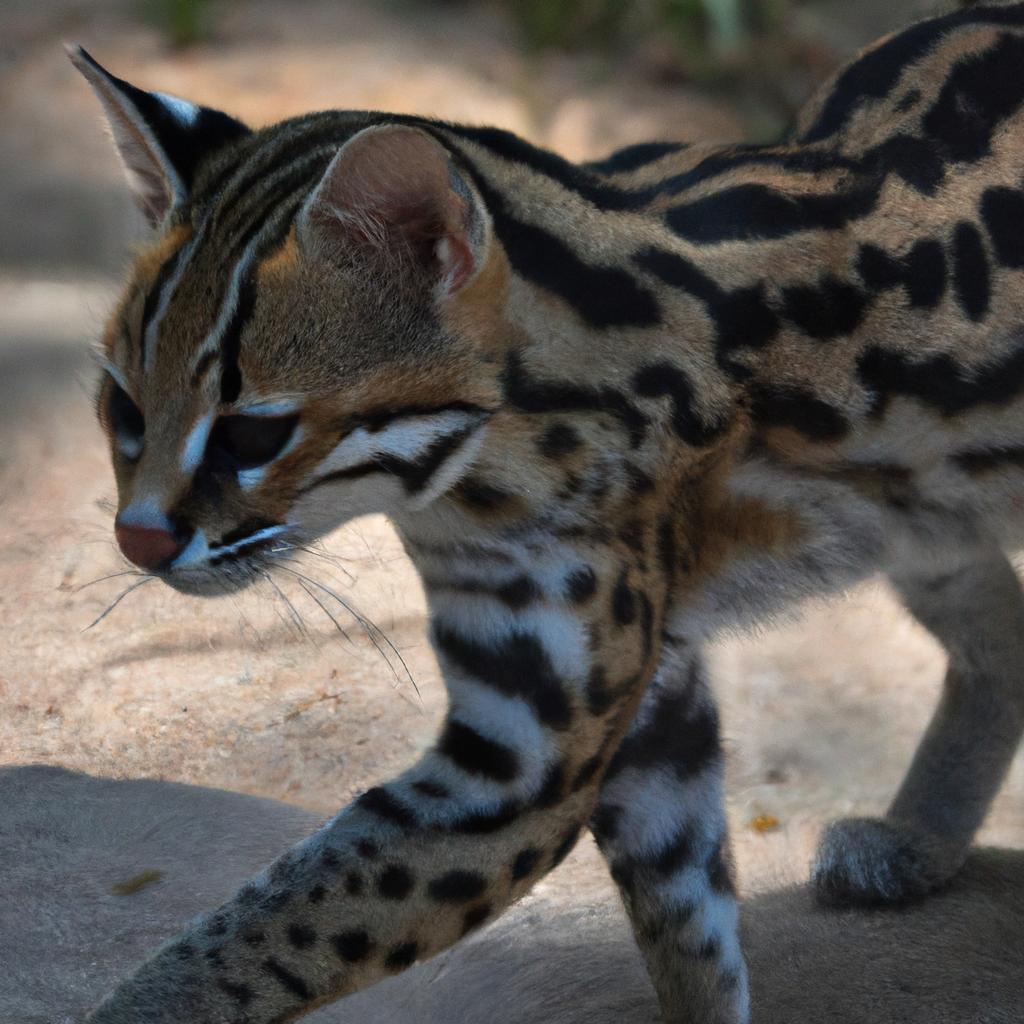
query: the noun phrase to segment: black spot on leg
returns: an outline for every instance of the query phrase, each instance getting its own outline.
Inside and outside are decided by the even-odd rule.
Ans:
[[[683,829],[651,860],[650,865],[657,873],[665,877],[671,876],[684,867],[694,863],[695,857],[693,838],[689,831]]]
[[[490,904],[485,903],[467,910],[463,918],[462,936],[465,936],[482,926],[490,915],[493,909]]]
[[[573,792],[578,792],[583,789],[591,783],[600,770],[603,760],[603,756],[599,753],[586,760],[578,771],[573,783],[572,788]]]
[[[418,780],[412,784],[412,788],[422,795],[431,799],[447,799],[451,797],[451,792],[446,786],[431,780]]]
[[[316,885],[309,891],[308,898],[308,902],[315,904],[321,903],[325,899],[326,893],[326,888],[322,885]]]
[[[416,942],[407,942],[394,947],[389,953],[384,962],[385,968],[390,971],[400,971],[412,965],[418,957],[418,946]]]
[[[479,643],[443,626],[435,625],[433,632],[438,650],[460,669],[479,681],[510,697],[520,697],[533,706],[542,724],[560,731],[567,729],[572,721],[571,707],[561,681],[556,674],[550,658],[541,641],[531,633],[517,631],[492,644]]]
[[[429,883],[428,892],[431,898],[440,903],[465,903],[476,899],[486,890],[487,882],[483,876],[473,871],[453,870]]]
[[[242,933],[242,941],[247,945],[254,947],[264,944],[266,940],[266,935],[264,931],[260,929],[251,929]]]
[[[287,968],[276,959],[272,957],[263,961],[263,969],[269,974],[285,989],[298,998],[306,1000],[313,997],[307,982],[299,976]]]
[[[311,927],[293,922],[287,929],[287,937],[291,945],[300,950],[308,949],[315,944],[317,936],[316,931]]]
[[[709,861],[707,866],[709,882],[713,890],[718,893],[731,895],[735,893],[735,885],[732,874],[732,870],[724,840],[716,848]]]
[[[540,790],[533,801],[533,807],[540,809],[548,809],[556,805],[563,799],[565,784],[565,763],[560,761],[552,765],[548,770]]]
[[[552,853],[551,864],[552,869],[557,867],[564,861],[578,841],[582,828],[580,825],[574,825],[568,830],[559,844]]]
[[[374,787],[360,796],[356,802],[357,806],[381,819],[392,823],[406,829],[414,828],[418,821],[412,810],[400,802],[396,797],[383,787]]]
[[[375,860],[379,855],[379,848],[375,843],[369,840],[363,839],[356,843],[356,851],[361,858],[368,860]]]
[[[541,859],[542,852],[534,847],[528,847],[518,853],[513,863],[511,872],[513,881],[520,881],[532,873]]]
[[[326,870],[333,873],[341,869],[342,863],[341,855],[335,849],[327,848],[321,852],[320,859],[321,866]]]
[[[407,869],[399,865],[390,865],[377,877],[377,893],[384,899],[395,901],[401,901],[406,899],[412,891],[415,883],[412,875]]]
[[[368,933],[364,930],[353,930],[333,936],[330,941],[335,951],[339,957],[349,963],[357,963],[367,958],[373,947]]]
[[[607,804],[599,804],[595,810],[590,820],[590,828],[599,846],[615,841],[618,834],[620,820],[624,810],[619,806]]]
[[[515,801],[510,800],[499,806],[495,811],[487,812],[475,812],[465,816],[454,822],[450,827],[451,832],[472,835],[486,835],[499,831],[513,824],[518,818],[522,811],[521,805]]]
[[[519,610],[540,599],[543,595],[537,584],[527,576],[522,575],[496,589],[495,594],[505,605],[514,610]]]
[[[357,872],[351,871],[347,873],[345,880],[345,889],[347,894],[351,896],[360,896],[364,891],[364,882],[363,877]]]
[[[225,916],[221,914],[216,914],[208,923],[205,929],[205,934],[209,936],[219,936],[224,935],[227,931],[227,920]]]
[[[598,665],[592,669],[586,684],[586,697],[588,709],[592,715],[601,716],[608,712],[617,700],[631,689],[636,681],[633,677],[628,678],[621,683],[613,685],[608,682],[606,672],[602,666]]]
[[[242,983],[236,983],[222,978],[218,978],[216,983],[218,987],[222,991],[233,998],[241,1006],[246,1006],[250,1004],[253,998],[254,994],[252,990],[249,986]]]
[[[645,727],[627,736],[612,759],[606,777],[610,779],[627,767],[649,768],[662,767],[671,769],[682,782],[718,763],[720,756],[718,717],[713,707],[703,703],[695,704],[689,686],[685,692],[668,691],[660,697],[657,707]]]
[[[620,890],[627,894],[631,892],[636,882],[636,866],[629,860],[615,860],[610,865],[610,873],[613,880]]]
[[[511,782],[517,777],[519,770],[519,758],[511,748],[486,738],[469,726],[454,720],[448,720],[437,748],[439,752],[468,774],[489,778],[499,782]]]

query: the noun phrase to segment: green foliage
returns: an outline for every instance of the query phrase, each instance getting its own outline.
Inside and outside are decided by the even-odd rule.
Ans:
[[[211,0],[146,0],[150,18],[167,37],[169,42],[176,47],[185,47],[196,43],[205,38],[208,28],[208,10],[211,5]]]
[[[590,46],[606,47],[612,45],[620,36],[629,17],[629,4],[608,0],[502,0],[509,12],[518,22],[529,47],[538,50],[550,48],[572,48]]]
[[[651,34],[669,35],[684,52],[711,51],[718,56],[733,54],[745,45],[754,26],[763,21],[763,9],[778,4],[777,0],[604,0],[498,0],[517,21],[527,43],[533,49],[599,47],[614,48]]]

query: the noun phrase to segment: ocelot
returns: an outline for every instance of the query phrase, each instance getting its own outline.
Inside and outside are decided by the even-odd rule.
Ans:
[[[95,1024],[282,1022],[433,955],[493,918],[566,857],[584,828],[591,828],[620,889],[668,1022],[746,1022],[749,1001],[723,806],[719,721],[699,652],[715,633],[881,572],[950,654],[944,696],[894,804],[882,818],[838,821],[825,831],[813,871],[819,893],[828,903],[887,903],[921,896],[955,874],[1012,758],[1024,727],[1024,601],[1005,552],[1024,536],[1024,3],[962,9],[881,41],[836,75],[807,107],[787,142],[769,146],[634,145],[597,164],[576,165],[503,131],[380,113],[332,110],[253,131],[225,114],[120,81],[79,48],[71,58],[101,98],[134,189],[155,230],[105,331],[98,405],[120,493],[114,532],[126,558],[186,594],[221,594],[287,568],[294,548],[365,512],[388,513],[426,585],[432,639],[450,690],[450,709],[436,744],[406,774],[369,791],[140,967],[91,1017]]]

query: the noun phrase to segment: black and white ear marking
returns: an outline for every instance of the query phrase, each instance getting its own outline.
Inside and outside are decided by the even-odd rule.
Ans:
[[[146,92],[113,75],[96,62],[82,47],[68,47],[70,60],[87,80],[102,103],[116,144],[138,203],[152,225],[158,225],[169,211],[187,199],[198,167],[205,157],[225,144],[250,133],[246,126],[228,115],[167,94]]]
[[[439,296],[454,293],[470,282],[484,261],[490,226],[489,217],[480,197],[457,169],[450,153],[428,131],[404,125],[388,124],[366,128],[348,140],[335,157],[299,215],[299,239],[316,251],[340,244],[370,246],[382,251],[397,247],[412,253],[435,277]]]

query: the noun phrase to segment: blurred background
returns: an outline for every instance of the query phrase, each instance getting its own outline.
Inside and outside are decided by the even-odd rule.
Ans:
[[[111,70],[143,87],[179,94],[259,124],[320,107],[384,108],[499,125],[581,160],[645,138],[768,139],[778,136],[815,85],[864,44],[935,7],[919,0],[442,0],[4,0],[0,6],[0,763],[47,762],[107,775],[156,776],[273,796],[329,814],[372,781],[399,770],[429,743],[443,708],[443,690],[424,633],[422,595],[394,535],[380,518],[361,521],[333,536],[307,567],[339,594],[333,606],[348,640],[303,593],[260,591],[212,602],[193,602],[155,584],[133,592],[90,629],[123,591],[111,531],[112,476],[92,410],[89,346],[97,337],[134,244],[144,237],[94,98],[63,56],[62,41],[80,42]],[[937,696],[944,660],[932,640],[904,616],[882,585],[866,585],[841,602],[807,609],[754,637],[726,637],[711,654],[730,750],[730,804],[742,877],[747,887],[804,869],[816,831],[827,817],[881,811],[896,788]],[[984,835],[991,842],[1023,846],[1024,762],[1019,761]],[[594,858],[586,843],[573,857]]]

